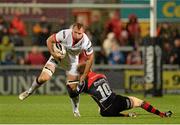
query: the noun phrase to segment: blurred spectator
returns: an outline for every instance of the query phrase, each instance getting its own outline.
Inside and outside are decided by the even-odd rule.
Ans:
[[[119,44],[121,46],[128,46],[129,44],[128,32],[127,31],[125,28],[123,28],[121,34],[120,33]]]
[[[55,32],[59,32],[61,30],[70,28],[69,27],[69,26],[67,22],[68,21],[66,21],[62,18],[60,18],[57,23],[56,25],[55,23]]]
[[[8,27],[9,29],[8,24],[5,20],[4,17],[0,15],[0,41],[2,41],[2,37],[7,34],[8,34]]]
[[[38,41],[36,42],[39,42],[39,45],[43,45],[46,46],[46,41],[49,36],[50,36],[51,30],[51,25],[48,23],[47,18],[46,16],[42,16],[40,20],[40,24],[41,30]]]
[[[33,39],[32,37],[33,44],[38,44],[39,35],[41,34],[41,27],[39,23],[40,22],[34,24],[32,29],[33,33]]]
[[[95,64],[107,64],[108,63],[107,59],[108,60],[103,47],[101,46],[99,51],[95,52]]]
[[[93,11],[91,17],[91,23],[87,29],[88,29],[88,32],[85,32],[88,34],[89,32],[89,38],[90,36],[93,45],[95,46],[99,46],[101,49],[101,50],[95,53],[95,64],[99,64],[104,63],[102,64],[107,64],[107,59],[104,53],[104,51],[102,47],[102,40],[103,30],[104,32],[103,28],[104,28],[101,18],[101,15],[99,11]]]
[[[135,46],[135,42],[139,42],[139,38],[142,37],[140,35],[141,29],[140,31],[140,26],[136,15],[132,14],[130,15],[129,16],[129,20],[127,24],[126,28],[128,32],[129,39],[130,43],[130,46]]]
[[[106,56],[105,55],[104,49],[101,47],[99,52],[95,52],[95,64],[107,64],[108,62],[108,60]]]
[[[26,63],[32,65],[41,65],[45,64],[46,61],[45,58],[41,52],[39,51],[37,46],[33,46],[31,52],[27,55],[26,59]]]
[[[167,23],[163,23],[159,25],[157,31],[158,29],[157,33],[158,37],[160,37],[162,39],[167,39],[171,38],[171,34],[172,36],[171,31],[172,31],[170,25]]]
[[[174,46],[175,46],[172,51],[172,54],[170,58],[170,63],[173,64],[179,64],[180,66],[180,38],[176,39],[174,42]]]
[[[130,52],[127,56],[126,64],[131,65],[138,65],[142,64],[142,58],[139,46],[135,46],[137,47],[134,47],[133,51]]]
[[[14,32],[10,35],[10,39],[14,46],[23,46],[24,44],[23,39],[21,38],[16,30],[14,30]]]
[[[115,35],[112,31],[111,33],[108,33],[107,37],[104,41],[103,43],[103,47],[105,54],[106,57],[108,57],[112,49],[112,44],[115,42],[117,42],[116,38],[115,40]]]
[[[162,56],[163,64],[170,64],[171,62],[170,63],[170,58],[172,54],[172,49],[173,49],[169,41],[168,40],[164,40],[163,42],[163,46],[162,53],[163,51],[162,55],[163,54]]]
[[[59,29],[58,31],[69,28],[69,26],[65,20],[61,18],[59,20],[59,27],[58,25]]]
[[[14,34],[12,33],[17,32],[20,36],[24,36],[27,35],[27,31],[26,30],[25,25],[22,19],[21,20],[21,15],[19,11],[16,11],[15,15],[12,21],[11,20],[10,29],[10,33]]]
[[[25,64],[25,60],[22,56],[18,56],[17,59],[17,64],[20,65],[24,65]]]
[[[106,22],[105,31],[106,29],[106,34],[110,33],[108,32],[113,32],[115,34],[115,38],[118,40],[119,40],[122,29],[122,23],[120,19],[120,14],[118,9],[117,11],[115,11],[112,13],[110,13],[110,19]]]
[[[172,36],[170,38],[172,39],[173,43],[173,45],[175,40],[180,38],[180,34],[178,28],[179,27],[174,26],[172,30]]]
[[[10,53],[6,55],[4,62],[1,63],[4,65],[15,65],[16,63],[15,59],[15,55],[11,53]]]
[[[44,46],[46,46],[46,41],[49,36],[50,36],[51,30],[51,25],[48,23],[47,18],[46,16],[42,16],[40,19],[40,22],[37,22],[33,27],[33,34],[34,36],[33,41],[35,45]]]
[[[125,62],[125,57],[123,53],[119,51],[119,47],[117,43],[115,42],[113,42],[112,46],[112,50],[109,55],[108,59],[108,63],[111,65],[118,64],[124,64]]]
[[[7,37],[9,38],[9,33],[7,28],[5,27],[4,27],[2,32],[2,36],[1,34],[0,39],[1,37],[0,41],[1,39],[0,44],[2,42],[4,37],[8,38]]]
[[[4,36],[6,37],[3,37],[2,42],[0,45],[0,62],[4,64],[6,64],[8,60],[9,62],[10,60],[11,58],[13,62],[14,57],[13,59],[14,51],[14,47],[12,43],[10,43],[10,40],[8,36]]]
[[[101,46],[102,44],[102,35],[104,30],[104,26],[102,22],[100,12],[98,11],[93,11],[92,14],[91,19],[91,23],[88,29],[89,29],[90,32],[92,37],[92,44],[95,46]]]

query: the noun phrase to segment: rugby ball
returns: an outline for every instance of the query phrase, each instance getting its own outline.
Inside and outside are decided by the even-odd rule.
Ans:
[[[54,43],[53,45],[53,49],[56,54],[59,54],[61,59],[65,57],[66,53],[66,48],[64,47],[65,46],[60,43]]]

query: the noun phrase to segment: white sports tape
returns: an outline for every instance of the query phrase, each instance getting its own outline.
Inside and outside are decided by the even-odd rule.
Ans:
[[[50,76],[54,75],[53,74],[53,72],[49,69],[45,67],[44,69],[43,67],[43,72],[45,72]]]
[[[67,81],[66,85],[67,84],[68,85],[75,84],[79,84],[79,81],[77,80],[75,81]]]

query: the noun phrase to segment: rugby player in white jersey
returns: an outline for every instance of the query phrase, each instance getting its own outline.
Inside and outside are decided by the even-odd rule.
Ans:
[[[69,95],[72,103],[74,116],[80,116],[79,109],[78,110],[79,104],[79,96],[75,95],[73,95],[72,91],[74,90],[79,82],[82,83],[86,78],[88,73],[91,68],[93,62],[94,56],[92,45],[92,44],[87,36],[84,32],[85,30],[82,24],[78,23],[74,23],[71,29],[68,29],[62,30],[57,33],[50,36],[47,40],[47,46],[49,51],[51,55],[49,59],[42,70],[41,74],[36,78],[32,84],[32,86],[26,91],[20,94],[19,97],[20,100],[23,100],[29,96],[38,88],[47,81],[50,80],[57,66],[59,66],[63,68],[66,72],[67,76],[67,82],[66,84]],[[83,74],[80,78],[78,73],[77,68],[79,61],[79,55],[83,50],[88,57],[88,59],[86,62],[86,66]],[[66,49],[66,55],[62,60],[58,53],[57,55],[53,50],[53,43],[57,43],[55,42],[60,42]]]

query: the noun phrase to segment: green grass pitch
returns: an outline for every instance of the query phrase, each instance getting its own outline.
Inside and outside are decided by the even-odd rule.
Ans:
[[[167,124],[171,124],[180,123],[180,109],[179,105],[180,99],[180,95],[166,95],[161,98],[146,98],[145,100],[150,102],[156,107],[163,111],[172,110],[174,114],[171,118],[161,118],[155,115],[149,113],[139,108],[130,110],[129,111],[138,113],[136,118],[120,117],[113,117],[109,118],[101,117],[98,112],[98,107],[94,101],[89,96],[85,95],[81,95],[80,106],[81,118],[75,118],[72,113],[71,104],[68,96],[66,95],[55,96],[39,95],[34,95],[28,98],[27,100],[23,101],[18,100],[18,96],[4,96],[0,95],[0,123],[7,124],[15,123],[18,124],[24,123],[29,124],[35,124],[33,123],[41,124],[67,124],[83,124],[87,123],[92,124],[124,124],[128,123],[133,124],[148,124],[153,123],[160,124],[162,123]],[[136,96],[141,98],[143,96]]]

